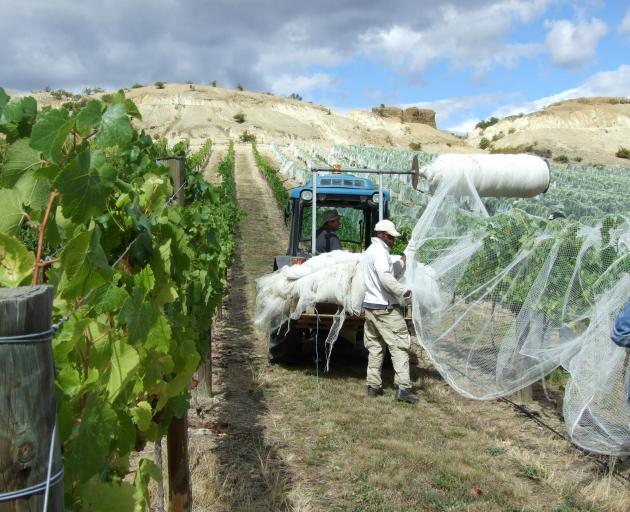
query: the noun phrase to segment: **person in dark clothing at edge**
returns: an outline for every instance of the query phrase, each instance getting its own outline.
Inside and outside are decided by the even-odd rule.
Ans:
[[[626,350],[630,349],[630,301],[629,299],[624,308],[619,314],[616,319],[610,336],[612,341],[617,345],[626,349]],[[630,382],[628,382],[628,386],[626,389],[626,400],[630,403]]]
[[[324,213],[323,223],[316,233],[316,250],[318,254],[325,253],[341,249],[341,244],[336,232],[339,230],[341,223],[341,217],[336,209],[328,210]]]

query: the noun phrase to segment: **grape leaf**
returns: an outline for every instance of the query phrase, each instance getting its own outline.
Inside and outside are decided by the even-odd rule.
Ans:
[[[91,321],[90,319],[82,318],[80,319],[75,316],[71,316],[64,324],[62,329],[53,339],[52,343],[54,355],[57,361],[66,361],[70,353],[71,353],[78,341],[84,337],[84,331]]]
[[[145,299],[155,285],[155,278],[151,267],[152,266],[148,265],[140,271],[134,278],[135,284],[139,286],[143,289],[144,293],[144,297]]]
[[[45,159],[54,161],[58,163],[62,161],[63,157],[62,149],[67,137],[71,130],[74,122],[68,119],[68,111],[64,109],[51,109],[45,110],[40,113],[32,130],[30,144],[32,148],[41,151]]]
[[[22,284],[32,273],[35,258],[34,254],[26,249],[17,238],[12,237],[0,232],[0,286],[5,287],[16,287]]]
[[[30,97],[24,97],[10,102],[6,104],[0,116],[0,132],[6,134],[8,142],[13,142],[19,138],[24,137],[29,137],[32,123],[37,113],[37,104],[34,98]]]
[[[167,354],[169,351],[172,334],[171,327],[167,319],[163,314],[159,314],[154,324],[149,333],[147,341],[145,345],[145,349],[154,349],[160,353]]]
[[[81,376],[75,367],[70,364],[63,364],[58,372],[57,371],[56,384],[57,388],[61,390],[66,397],[71,398],[77,395],[77,394],[81,388]]]
[[[20,194],[12,189],[0,189],[0,233],[11,235],[17,235],[19,230],[19,225],[21,224],[23,216],[23,207],[22,207]]]
[[[68,243],[62,254],[61,261],[62,274],[57,285],[58,294],[63,298],[70,300],[85,296],[88,292],[109,282],[113,274],[100,244],[100,230],[97,226],[91,229],[80,233]]]
[[[88,394],[85,407],[82,412],[76,436],[72,441],[70,445],[65,447],[65,454],[66,482],[71,485],[74,481],[83,482],[88,480],[94,475],[99,473],[106,465],[112,438],[116,431],[118,423],[116,414],[109,403],[102,397],[96,394]]]
[[[14,190],[18,193],[24,206],[28,206],[33,210],[43,212],[46,208],[48,203],[51,190],[51,184],[49,180],[35,178],[35,170],[30,170],[23,174],[15,185]]]
[[[126,112],[125,106],[119,103],[108,106],[107,110],[103,114],[99,126],[98,134],[95,141],[100,145],[105,146],[111,146],[118,145],[122,147],[129,143],[133,137],[134,131]]]
[[[135,286],[130,297],[125,302],[119,316],[120,321],[127,325],[128,330],[129,342],[132,343],[145,341],[155,320],[153,309],[151,304],[144,301],[144,289],[140,286]]]
[[[41,160],[39,152],[29,147],[29,139],[20,139],[9,146],[7,158],[0,170],[0,187],[12,187],[26,170],[39,168]]]
[[[153,414],[151,406],[147,401],[142,401],[137,404],[137,406],[130,409],[130,413],[140,431],[145,432],[149,428],[152,418],[152,414]]]
[[[94,477],[86,484],[82,487],[81,492],[83,499],[83,505],[82,510],[89,510],[101,512],[112,512],[133,511],[135,508],[135,501],[134,496],[136,492],[134,486],[127,482],[115,483],[101,481],[98,477]]]
[[[119,103],[123,105],[127,114],[131,117],[141,120],[142,118],[141,114],[136,105],[131,99],[126,98],[123,90],[119,90],[113,97],[111,103],[114,104]]]
[[[119,310],[124,302],[128,297],[129,295],[124,289],[117,286],[110,286],[96,304],[97,311],[101,313],[106,313]]]
[[[101,120],[102,115],[103,105],[99,100],[92,100],[87,103],[87,105],[78,113],[76,126],[79,134],[84,137],[88,136],[93,128],[97,127]]]
[[[105,211],[107,196],[111,188],[103,180],[97,169],[91,166],[90,152],[86,149],[74,158],[63,168],[55,181],[57,187],[62,196],[62,207],[64,215],[77,223],[81,223],[101,214]]]
[[[106,387],[108,395],[108,399],[113,402],[124,387],[131,379],[140,361],[137,351],[130,345],[121,340],[114,340],[111,345],[111,366],[107,376],[107,383]]]

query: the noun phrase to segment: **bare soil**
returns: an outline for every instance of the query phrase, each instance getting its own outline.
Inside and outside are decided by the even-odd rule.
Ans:
[[[630,510],[630,488],[597,468],[593,461],[501,401],[477,402],[457,396],[425,359],[412,369],[412,377],[421,400],[415,407],[394,401],[391,369],[385,369],[386,396],[368,400],[364,380],[365,362],[333,358],[331,372],[326,375],[313,364],[290,367],[268,365],[264,335],[254,329],[255,279],[271,271],[274,256],[285,252],[287,236],[281,214],[254,163],[249,145],[236,146],[236,175],[239,204],[248,214],[239,226],[239,249],[231,274],[231,288],[213,332],[213,397],[197,397],[190,412],[190,449],[193,480],[194,510],[399,511],[425,510],[538,511]],[[554,406],[542,400],[529,405],[546,421],[562,429]]]

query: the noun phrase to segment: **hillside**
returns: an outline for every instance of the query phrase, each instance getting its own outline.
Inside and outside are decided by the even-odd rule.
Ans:
[[[469,135],[468,141],[473,146],[478,147],[483,137],[492,142],[492,146],[497,149],[534,147],[536,151],[555,157],[565,155],[570,159],[581,159],[585,162],[627,166],[630,161],[614,156],[619,147],[630,147],[630,99],[620,98],[582,98],[553,104],[541,111],[526,115],[507,117],[483,130],[477,129]]]
[[[274,143],[285,144],[295,140],[308,144],[317,144],[325,147],[334,144],[362,144],[375,146],[408,148],[410,143],[422,143],[424,150],[437,152],[454,151],[462,152],[471,150],[465,142],[450,134],[421,123],[402,122],[398,119],[384,117],[365,111],[354,111],[341,115],[324,106],[267,94],[208,86],[181,84],[166,84],[162,90],[152,86],[130,89],[126,93],[138,106],[143,118],[137,127],[146,129],[154,136],[166,137],[170,141],[188,137],[195,144],[208,137],[219,143],[238,138],[245,130],[255,135],[260,143]],[[55,99],[49,93],[39,92],[33,94],[41,105],[55,105],[63,103],[66,99]],[[244,121],[240,123],[233,117],[241,112],[244,116]]]
[[[171,142],[188,137],[195,146],[208,137],[219,143],[238,138],[246,131],[256,136],[260,144],[295,142],[307,145],[313,144],[326,148],[334,144],[353,144],[386,147],[409,148],[410,144],[420,143],[426,152],[482,152],[479,146],[483,137],[492,143],[488,150],[519,151],[533,151],[546,156],[557,157],[561,155],[588,163],[628,166],[628,161],[614,156],[620,147],[630,147],[630,100],[623,98],[585,98],[560,102],[532,114],[506,117],[483,130],[475,129],[465,141],[449,133],[418,122],[409,122],[363,110],[357,110],[342,114],[322,105],[276,96],[269,93],[259,93],[192,84],[165,84],[162,89],[152,86],[134,88],[127,91],[127,96],[135,101],[144,119],[137,125],[157,137],[165,137]],[[68,99],[55,99],[50,93],[36,92],[35,96],[41,105],[59,105]],[[234,117],[242,114],[242,123]]]

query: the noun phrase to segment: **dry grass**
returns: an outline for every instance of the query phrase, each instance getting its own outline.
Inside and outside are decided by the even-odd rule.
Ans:
[[[507,405],[495,402],[475,402],[460,398],[427,368],[415,371],[415,382],[425,381],[424,388],[418,391],[422,399],[416,408],[393,401],[393,388],[383,398],[369,399],[365,396],[361,365],[338,362],[337,367],[320,381],[321,399],[317,401],[314,371],[310,368],[270,368],[264,393],[271,410],[285,412],[270,417],[267,430],[270,437],[282,439],[284,451],[301,483],[311,483],[309,502],[313,510],[533,510],[567,511],[604,510],[629,510],[630,490],[608,475],[599,474],[593,463],[562,441],[552,438],[529,420],[513,412]],[[296,400],[296,390],[300,390],[300,399]]]

